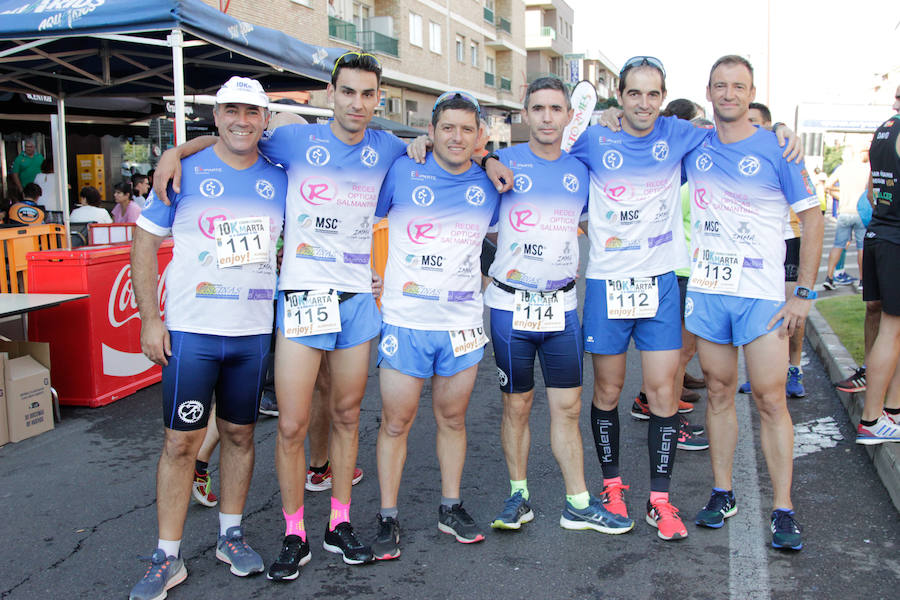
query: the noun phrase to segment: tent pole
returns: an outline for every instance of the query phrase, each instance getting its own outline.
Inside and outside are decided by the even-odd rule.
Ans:
[[[185,112],[184,91],[183,34],[180,29],[173,29],[167,40],[172,47],[173,67],[174,92],[175,100],[175,145],[181,144],[186,141]]]
[[[61,94],[57,99],[57,115],[51,116],[51,133],[53,141],[54,159],[54,170],[57,175],[57,196],[60,202],[65,230],[64,248],[71,249],[70,227],[68,197],[67,149],[66,136],[65,101]]]

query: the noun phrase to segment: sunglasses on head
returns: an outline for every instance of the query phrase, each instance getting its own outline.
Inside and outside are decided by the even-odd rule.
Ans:
[[[332,77],[336,72],[338,67],[342,65],[342,63],[348,62],[354,57],[360,58],[367,57],[371,58],[380,69],[381,65],[377,58],[373,54],[357,51],[348,51],[336,59],[332,71]]]
[[[473,105],[480,117],[480,106],[477,100],[471,95],[465,92],[457,91],[449,91],[440,95],[434,103],[432,113],[441,104],[457,98],[463,99]]]
[[[666,75],[665,69],[661,61],[657,58],[649,56],[635,56],[627,60],[620,72],[620,79],[628,69],[643,66],[651,66],[660,70],[664,79]]]

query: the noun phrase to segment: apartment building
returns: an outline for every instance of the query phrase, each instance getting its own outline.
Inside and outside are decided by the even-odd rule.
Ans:
[[[227,13],[244,21],[278,29],[309,43],[372,52],[383,64],[382,98],[376,114],[421,129],[427,129],[434,101],[443,92],[456,89],[466,91],[478,99],[491,129],[492,147],[508,145],[510,116],[520,109],[527,82],[525,39],[525,2],[521,0],[336,0],[272,0],[262,3],[249,0],[228,0]],[[310,104],[327,106],[324,92],[312,92]],[[203,0],[209,5],[220,9],[220,0]]]
[[[525,0],[525,45],[527,52],[527,78],[529,82],[541,76],[554,75],[569,83],[572,73],[565,56],[573,52],[573,32],[574,10],[563,0]]]
[[[619,69],[611,60],[598,50],[587,50],[580,60],[581,73],[580,78],[591,82],[595,86],[599,99],[615,97],[619,82]]]

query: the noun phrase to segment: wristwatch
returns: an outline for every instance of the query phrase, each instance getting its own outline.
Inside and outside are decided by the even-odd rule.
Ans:
[[[487,161],[492,158],[497,160],[499,161],[500,160],[499,156],[496,153],[492,152],[483,157],[480,163],[483,170],[484,168],[485,170]]]
[[[802,299],[813,300],[817,298],[817,293],[809,288],[802,286],[797,286],[794,290],[793,294],[798,297]]]

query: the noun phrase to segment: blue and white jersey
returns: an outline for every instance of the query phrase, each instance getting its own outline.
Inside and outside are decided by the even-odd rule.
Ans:
[[[498,226],[498,241],[496,255],[489,273],[491,277],[514,288],[532,291],[546,291],[560,289],[576,278],[579,262],[578,227],[582,214],[586,211],[589,191],[588,170],[580,160],[564,152],[557,160],[551,161],[535,156],[527,143],[499,150],[500,160],[514,172],[514,188],[501,196]],[[494,309],[514,310],[515,296],[490,284],[485,292],[485,303]],[[565,311],[577,308],[577,293],[574,288],[564,294]]]
[[[775,133],[758,128],[753,135],[741,141],[726,144],[713,134],[685,158],[685,167],[691,192],[691,221],[693,225],[691,256],[693,276],[699,261],[713,253],[727,261],[736,258],[742,267],[736,291],[716,291],[690,283],[688,288],[695,291],[778,301],[784,301],[784,225],[789,206],[797,213],[819,205],[814,186],[805,169],[794,162],[788,162],[782,157],[783,149],[778,145]]]
[[[136,225],[157,236],[172,235],[174,239],[173,258],[165,272],[167,292],[166,323],[168,330],[228,336],[239,336],[272,333],[273,303],[276,281],[276,246],[283,224],[287,177],[282,169],[259,157],[254,165],[239,171],[224,163],[216,154],[212,146],[182,160],[181,192],[176,194],[170,186],[168,193],[172,205],[167,206],[151,192]],[[220,258],[228,259],[227,242],[245,241],[259,249],[266,258],[259,262],[220,267]],[[243,238],[223,235],[223,225],[248,224],[252,226],[267,223],[268,235],[255,239],[256,231]]]
[[[349,292],[371,292],[370,258],[372,245],[373,216],[382,182],[395,158],[405,153],[406,144],[390,133],[366,129],[362,142],[349,146],[334,136],[329,124],[285,125],[264,136],[259,147],[264,154],[287,169],[289,185],[285,218],[284,254],[279,281],[279,289],[333,289]]]
[[[383,321],[391,325],[422,330],[456,330],[483,326],[480,260],[482,241],[489,227],[496,222],[499,196],[486,174],[473,164],[466,172],[457,175],[446,172],[430,153],[423,166],[404,156],[395,162],[382,186],[375,216],[389,218],[389,247],[382,301]]]
[[[590,248],[586,277],[597,279],[655,276],[689,266],[680,208],[681,159],[710,134],[710,130],[696,128],[688,122],[672,117],[658,117],[651,133],[643,137],[635,137],[623,131],[614,132],[599,125],[589,127],[574,144],[570,153],[587,164],[590,172],[589,232]]]

